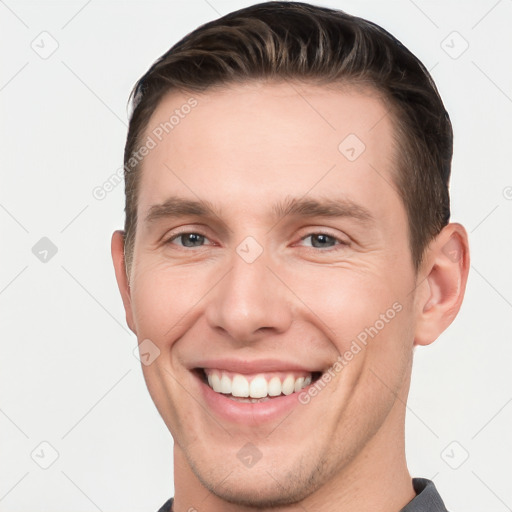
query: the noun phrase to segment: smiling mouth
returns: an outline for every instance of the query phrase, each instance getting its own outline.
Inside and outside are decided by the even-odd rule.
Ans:
[[[237,402],[258,403],[297,393],[319,379],[323,373],[319,371],[311,372],[299,371],[258,373],[249,375],[210,368],[197,368],[193,370],[200,379],[215,392]]]

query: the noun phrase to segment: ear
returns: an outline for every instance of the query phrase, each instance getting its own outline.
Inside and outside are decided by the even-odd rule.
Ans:
[[[130,288],[126,271],[124,253],[124,231],[118,230],[113,233],[111,241],[111,252],[118,286],[122,299],[126,315],[126,320],[130,329],[136,334],[133,319],[133,315],[131,303]]]
[[[464,296],[470,263],[468,237],[466,231],[463,226],[457,223],[449,223],[440,233],[428,247],[422,267],[417,277],[423,281],[418,285],[416,296],[416,324],[414,345],[427,345],[436,340],[439,336],[452,322],[458,313]]]

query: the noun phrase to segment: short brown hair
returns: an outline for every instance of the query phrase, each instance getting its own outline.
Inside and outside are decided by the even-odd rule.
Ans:
[[[205,24],[188,34],[157,60],[136,84],[131,92],[132,109],[124,156],[126,206],[125,211],[125,259],[128,276],[132,261],[137,221],[137,199],[141,165],[132,158],[132,154],[141,143],[150,118],[164,95],[173,90],[185,92],[203,92],[212,87],[258,80],[292,80],[322,85],[340,83],[369,85],[382,94],[389,106],[395,129],[397,170],[394,183],[403,201],[408,217],[410,248],[414,267],[418,269],[428,244],[448,222],[450,217],[449,182],[453,143],[451,122],[433,80],[424,65],[396,38],[376,24],[340,11],[299,2],[271,1],[244,8]]]

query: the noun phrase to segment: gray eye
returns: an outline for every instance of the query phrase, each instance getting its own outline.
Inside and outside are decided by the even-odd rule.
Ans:
[[[303,239],[311,238],[311,243],[312,247],[317,248],[331,247],[335,245],[336,241],[336,238],[325,234],[319,233],[309,235]]]
[[[183,246],[188,247],[196,247],[201,245],[204,243],[205,237],[197,233],[183,233],[176,238],[181,240]]]

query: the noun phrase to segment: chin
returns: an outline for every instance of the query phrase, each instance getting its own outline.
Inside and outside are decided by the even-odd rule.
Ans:
[[[320,469],[326,467],[319,460],[314,469],[310,467],[313,462],[310,458],[306,464],[297,458],[290,467],[284,467],[282,461],[277,461],[273,464],[256,466],[244,470],[238,467],[230,468],[223,464],[218,465],[206,472],[200,471],[197,467],[192,466],[193,471],[204,487],[217,497],[225,501],[241,507],[250,507],[258,510],[265,509],[270,509],[281,506],[292,505],[302,501],[320,487],[325,478],[324,472]]]
[[[250,507],[260,510],[265,509],[271,509],[276,507],[295,504],[303,500],[309,493],[300,487],[300,483],[296,481],[291,485],[289,481],[282,485],[275,480],[269,475],[267,475],[269,480],[266,485],[255,485],[254,479],[247,476],[247,487],[243,482],[239,481],[235,484],[231,478],[227,479],[224,483],[230,487],[221,487],[217,486],[209,489],[215,495],[225,501],[239,506]]]

